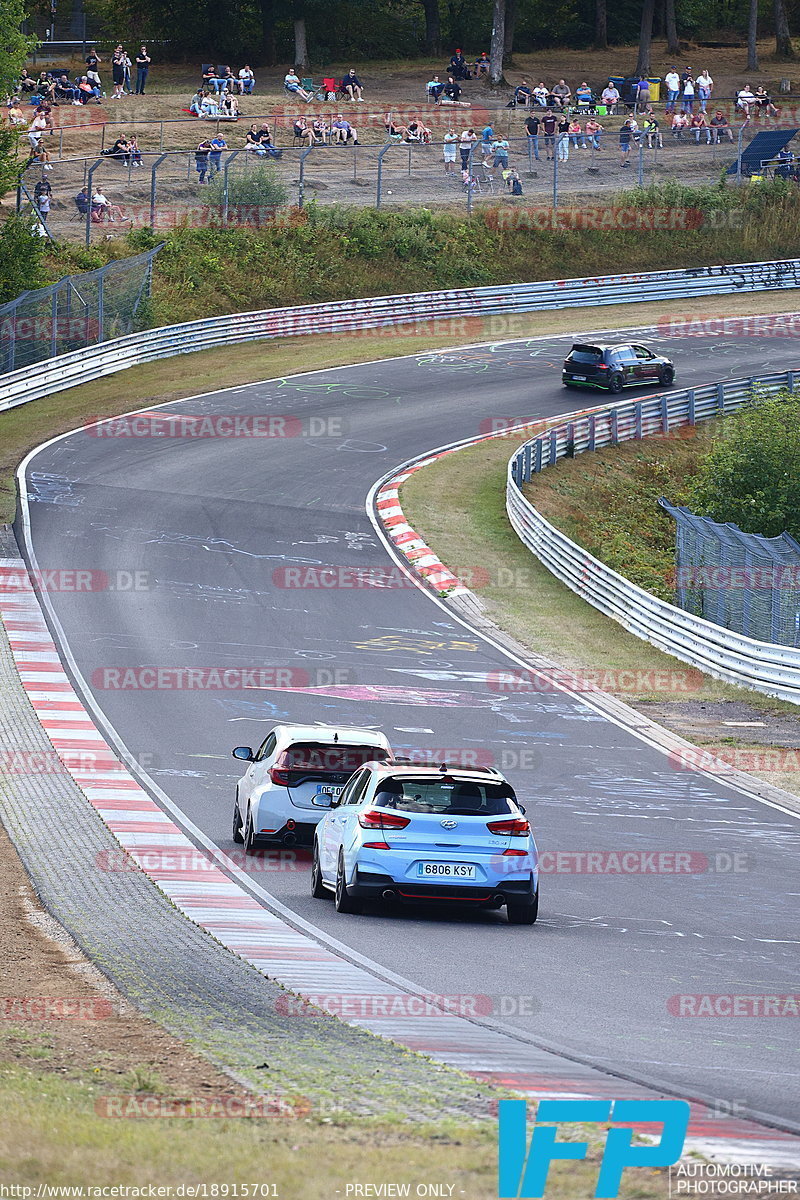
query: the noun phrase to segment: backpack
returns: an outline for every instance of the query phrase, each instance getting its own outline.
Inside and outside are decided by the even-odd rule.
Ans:
[[[521,181],[518,179],[513,181],[511,191],[512,195],[522,195],[523,191]]]

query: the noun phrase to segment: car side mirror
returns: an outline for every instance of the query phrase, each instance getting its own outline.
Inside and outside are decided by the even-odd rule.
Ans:
[[[237,759],[250,762],[254,761],[254,757],[252,748],[245,746],[240,746],[233,749],[232,756]]]
[[[328,793],[322,792],[311,797],[311,805],[322,808],[330,808],[334,806],[333,803],[334,798]]]

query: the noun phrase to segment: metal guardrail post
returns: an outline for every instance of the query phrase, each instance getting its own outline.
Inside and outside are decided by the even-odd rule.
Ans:
[[[560,138],[558,136],[554,142],[554,147],[555,151],[553,159],[553,211],[557,210],[558,206],[558,154]]]
[[[638,167],[638,176],[637,183],[640,188],[644,188],[644,161],[645,137],[643,133],[640,136],[639,144]]]
[[[105,270],[101,270],[98,281],[98,342],[104,342],[104,288]]]
[[[313,143],[301,152],[299,162],[298,197],[298,207],[302,210],[304,203],[305,161],[315,147]],[[380,154],[379,156],[379,179],[380,177]],[[379,185],[379,193],[380,191],[380,183]]]
[[[154,161],[151,171],[150,202],[149,223],[151,228],[155,228],[155,221],[156,215],[155,210],[156,202],[157,180],[157,169],[163,160],[169,156],[165,153],[163,153]]]
[[[740,126],[738,134],[737,151],[737,184],[741,184],[742,176],[742,165],[743,139],[746,123]]]
[[[94,171],[102,164],[102,158],[97,158],[87,172],[87,183],[86,188],[88,203],[85,221],[85,244],[87,248],[90,246],[91,238],[92,192]]]
[[[381,207],[382,193],[382,183],[383,161],[384,156],[392,147],[394,143],[390,141],[383,146],[378,153],[377,179],[376,206],[377,210]]]
[[[223,201],[222,222],[223,226],[227,226],[228,222],[229,208],[229,168],[232,161],[240,154],[246,152],[242,150],[235,150],[227,156],[223,169]]]
[[[475,145],[471,142],[469,152],[469,156],[467,162],[467,214],[471,215],[472,210],[473,192],[473,177],[474,153]]]

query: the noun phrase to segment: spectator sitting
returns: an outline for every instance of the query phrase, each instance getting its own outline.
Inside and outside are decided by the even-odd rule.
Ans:
[[[541,108],[545,109],[549,106],[550,94],[546,86],[542,82],[533,89],[533,94],[534,102]]]
[[[217,99],[208,93],[204,93],[200,106],[200,114],[201,118],[215,117],[219,115],[219,108]]]
[[[620,100],[620,93],[614,82],[610,81],[601,94],[601,102],[606,107],[609,114],[614,115],[616,111],[616,106]]]
[[[568,132],[571,143],[574,148],[587,148],[587,144],[580,122],[574,117],[569,123],[568,128]]]
[[[32,146],[28,163],[28,166],[40,165],[44,171],[50,171],[53,169],[50,161],[50,157],[49,153],[43,145]]]
[[[70,103],[79,102],[79,98],[77,88],[71,84],[67,75],[62,73],[56,81],[55,86],[55,95],[57,99],[63,99]]]
[[[91,206],[91,218],[93,222],[100,223],[106,218],[113,223],[118,219],[122,220],[122,213],[120,208],[116,205],[112,205],[101,191],[95,190],[92,195]]]
[[[405,141],[409,143],[429,143],[431,139],[431,130],[425,126],[418,117],[413,117],[406,129],[405,136]]]
[[[132,135],[129,140],[129,149],[132,165],[141,168],[144,166],[141,152],[138,146],[138,141],[136,135]]]
[[[391,112],[386,112],[383,117],[384,127],[389,138],[397,140],[405,138],[407,131],[407,126],[399,125],[395,123]]]
[[[101,104],[101,90],[95,85],[89,81],[88,76],[82,76],[78,84],[78,89],[80,96],[81,102],[85,104],[89,103],[91,98],[94,98],[97,104]]]
[[[426,86],[427,95],[434,103],[438,104],[442,93],[444,91],[445,85],[441,83],[438,74],[433,76],[433,79],[429,81]]]
[[[769,115],[778,116],[778,108],[771,102],[771,97],[763,86],[758,86],[755,93],[755,100],[760,111],[766,111]]]
[[[462,90],[454,75],[448,75],[448,81],[443,90],[443,94],[450,100],[456,103],[459,102]]]
[[[593,97],[591,89],[584,80],[576,90],[575,95],[576,104],[580,107],[585,107],[593,104]]]
[[[490,74],[490,61],[485,51],[481,53],[480,57],[476,60],[475,67],[475,73],[477,77],[483,74]]]
[[[13,97],[8,112],[8,116],[10,124],[16,126],[27,124],[23,111],[19,105],[20,102],[18,97]]]
[[[20,73],[18,90],[24,92],[32,92],[36,91],[36,81],[32,79],[27,70],[23,68]]]
[[[591,143],[591,147],[596,151],[600,151],[600,135],[603,131],[603,127],[594,117],[590,117],[586,120],[584,131],[587,141]]]
[[[293,137],[308,146],[314,145],[315,140],[312,128],[308,124],[305,117],[301,115],[294,120],[293,125]]]
[[[271,129],[267,122],[263,122],[259,128],[257,134],[260,145],[270,157],[277,158],[282,157],[282,150],[276,148],[273,144]]]
[[[255,78],[254,73],[249,65],[245,65],[238,71],[239,86],[240,94],[252,94],[255,84]]]
[[[471,78],[471,75],[461,49],[457,48],[450,60],[448,70],[450,75],[456,80],[465,80]]]
[[[115,160],[122,162],[126,165],[129,163],[131,146],[125,134],[120,134],[113,145],[109,156]]]
[[[230,90],[226,90],[223,94],[220,103],[221,114],[228,119],[238,120],[239,114],[239,104],[238,97]]]
[[[648,148],[663,148],[663,139],[660,130],[660,124],[656,117],[651,112],[647,117],[643,124],[643,128],[647,141]]]
[[[778,153],[775,161],[774,174],[776,178],[789,179],[791,174],[791,168],[794,161],[794,155],[789,151],[787,147],[783,147]]]
[[[284,89],[291,94],[299,95],[305,102],[310,102],[312,98],[312,94],[303,89],[299,78],[296,73],[294,68],[290,68],[284,79]]]
[[[213,73],[213,75],[209,82],[209,84],[216,94],[223,92],[228,86],[228,80],[236,81],[229,66],[223,66]]]
[[[751,107],[756,103],[756,98],[749,84],[747,82],[737,95],[737,105],[743,112],[746,118],[749,119]]]
[[[694,133],[696,143],[699,144],[701,133],[705,130],[706,144],[711,144],[712,138],[711,133],[706,116],[704,112],[700,112],[692,116],[690,124],[691,129]]]
[[[709,123],[712,133],[713,143],[718,144],[722,137],[727,136],[728,141],[733,142],[733,134],[727,118],[721,110],[717,110]]]
[[[199,88],[193,96],[190,102],[189,111],[200,117],[201,116],[202,102],[204,98],[208,93],[202,88]]]
[[[684,141],[684,131],[689,128],[689,118],[684,112],[676,112],[673,117],[671,126],[673,137],[678,141]]]
[[[529,106],[532,101],[532,90],[526,79],[523,78],[520,84],[515,88],[514,99],[518,105]]]
[[[312,130],[315,142],[318,144],[327,145],[330,137],[330,127],[323,117],[318,117],[312,123]]]
[[[332,142],[336,144],[346,144],[352,138],[354,145],[359,145],[357,131],[343,118],[342,114],[337,114],[336,118],[331,123],[331,134]]]
[[[341,82],[341,90],[349,96],[350,101],[356,101],[363,102],[363,86],[357,76],[354,68],[351,68],[346,76],[344,76]]]
[[[211,85],[211,81],[217,77],[217,73],[216,68],[210,64],[204,68],[202,75],[202,87],[209,88]]]
[[[28,135],[28,140],[32,150],[38,149],[40,140],[44,134],[48,132],[48,122],[45,114],[40,107],[37,110],[30,127]]]
[[[246,134],[244,147],[245,151],[253,152],[260,157],[266,156],[267,151],[261,144],[259,137],[257,125],[254,122]]]
[[[45,100],[51,103],[55,103],[55,85],[53,80],[49,77],[45,71],[42,71],[36,83],[36,92]]]
[[[74,198],[75,205],[79,214],[84,217],[90,212],[91,206],[88,194],[84,186]]]
[[[564,79],[560,79],[556,85],[551,90],[551,95],[556,105],[562,110],[567,106],[571,97],[571,89],[566,84]]]

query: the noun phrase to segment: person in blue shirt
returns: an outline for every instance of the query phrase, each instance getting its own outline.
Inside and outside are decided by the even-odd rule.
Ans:
[[[215,137],[211,139],[210,143],[211,147],[211,152],[209,156],[210,163],[209,180],[213,178],[215,174],[221,172],[221,152],[229,148],[225,139],[218,132]]]

